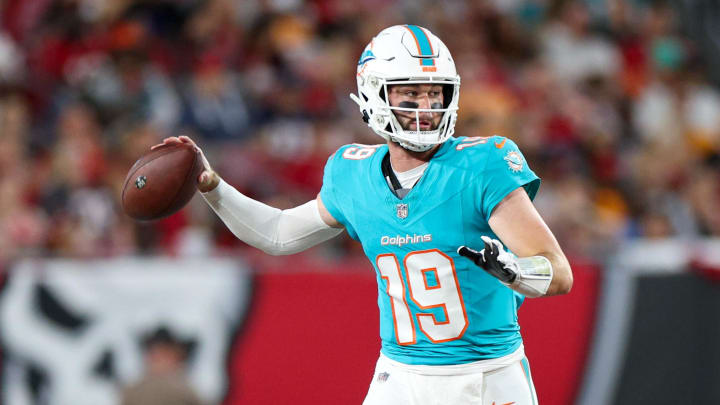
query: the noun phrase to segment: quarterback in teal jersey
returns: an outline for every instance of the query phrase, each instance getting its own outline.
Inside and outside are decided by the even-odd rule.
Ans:
[[[382,348],[364,405],[433,404],[502,404],[531,405],[537,402],[517,320],[517,310],[525,298],[568,293],[573,282],[570,267],[559,245],[531,202],[541,183],[513,141],[504,137],[453,137],[461,84],[451,55],[442,41],[426,29],[411,24],[386,28],[369,43],[359,59],[357,71],[358,94],[351,94],[368,126],[387,141],[383,145],[345,145],[328,159],[321,191],[315,200],[288,210],[275,209],[244,196],[223,181],[205,160],[205,169],[198,178],[198,188],[211,206],[238,238],[271,254],[293,254],[347,231],[352,238],[360,242],[376,272]],[[163,143],[192,142],[188,137],[171,137]]]
[[[524,298],[456,253],[459,246],[477,244],[483,235],[497,238],[488,222],[494,207],[513,190],[523,187],[530,197],[534,197],[540,181],[527,166],[514,143],[506,138],[450,138],[436,149],[422,176],[402,199],[390,188],[382,172],[383,159],[389,156],[388,146],[372,147],[353,145],[342,147],[328,162],[320,196],[329,214],[343,225],[351,237],[361,242],[366,255],[375,267],[379,288],[380,328],[384,354],[391,359],[408,364],[459,364],[508,355],[522,344],[515,311]],[[519,164],[514,170],[511,163],[505,159],[515,159]],[[362,152],[364,159],[354,158]]]

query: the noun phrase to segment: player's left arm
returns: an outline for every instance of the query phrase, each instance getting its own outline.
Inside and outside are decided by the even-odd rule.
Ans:
[[[501,242],[483,237],[485,247],[479,252],[463,246],[459,250],[460,254],[469,258],[505,284],[529,297],[564,294],[569,292],[573,283],[573,277],[569,263],[553,234],[535,208],[524,188],[519,187],[507,195],[495,208],[491,214],[488,224]],[[502,243],[518,256],[516,258],[504,251]]]

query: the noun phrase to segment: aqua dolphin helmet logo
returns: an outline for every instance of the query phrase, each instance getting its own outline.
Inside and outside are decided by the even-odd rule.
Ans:
[[[376,59],[376,57],[373,53],[372,50],[366,49],[362,54],[358,62],[358,66],[361,66],[370,61]]]

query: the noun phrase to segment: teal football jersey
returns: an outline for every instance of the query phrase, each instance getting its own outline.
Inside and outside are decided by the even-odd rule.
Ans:
[[[322,201],[334,218],[344,225],[351,237],[359,241],[377,273],[382,353],[393,360],[408,364],[445,365],[466,363],[510,354],[522,344],[516,311],[524,298],[455,251],[461,245],[482,249],[481,235],[497,238],[487,223],[494,207],[509,193],[522,186],[533,199],[541,180],[531,171],[515,143],[505,137],[452,137],[439,147],[419,181],[402,200],[395,196],[382,173],[381,163],[388,150],[388,145],[347,145],[340,148],[327,162],[321,194]]]

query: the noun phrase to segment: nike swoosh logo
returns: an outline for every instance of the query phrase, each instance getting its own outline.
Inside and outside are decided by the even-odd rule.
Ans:
[[[501,149],[503,148],[507,139],[508,138],[503,138],[503,139],[499,144],[497,141],[494,143],[496,148]],[[501,404],[504,405],[508,405],[506,404]]]
[[[510,405],[515,404],[514,400],[513,402],[506,403],[504,404],[500,404],[503,405]],[[492,405],[495,405],[495,402],[493,401]]]

